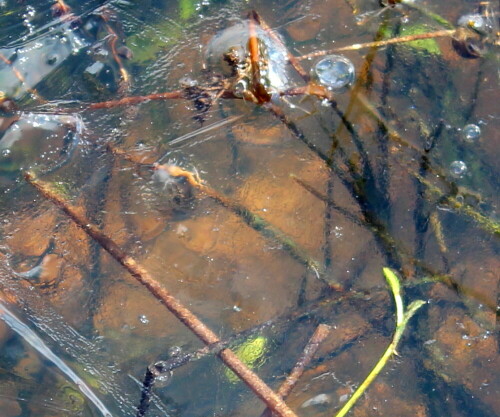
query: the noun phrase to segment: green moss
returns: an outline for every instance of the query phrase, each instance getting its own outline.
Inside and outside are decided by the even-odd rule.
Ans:
[[[56,398],[62,402],[69,410],[75,413],[79,413],[83,411],[86,402],[85,398],[81,392],[77,388],[67,383],[58,387],[56,391]]]
[[[195,12],[196,10],[196,5],[195,1],[191,0],[179,0],[179,15],[181,19],[182,20],[186,20],[190,19]]]
[[[178,42],[182,35],[183,31],[181,26],[169,20],[166,20],[156,25],[148,26],[140,32],[131,36],[127,40],[127,45],[133,53],[132,62],[138,63],[142,63],[155,60],[161,52],[171,47]]]
[[[244,363],[250,368],[254,368],[263,362],[264,356],[267,350],[267,339],[262,336],[258,336],[245,342],[239,346],[234,350],[235,353],[241,360]],[[230,369],[226,368],[225,373],[226,376],[231,383],[235,383],[239,381],[239,379]]]
[[[437,55],[442,54],[438,44],[435,39],[422,39],[403,43],[400,45],[412,48],[425,51],[431,54]],[[402,27],[398,36],[399,37],[423,34],[428,33],[432,31],[428,26],[421,24],[418,24],[410,26],[404,26]],[[392,29],[388,28],[383,31],[383,35],[384,39],[388,39],[392,37],[391,34],[391,30]]]

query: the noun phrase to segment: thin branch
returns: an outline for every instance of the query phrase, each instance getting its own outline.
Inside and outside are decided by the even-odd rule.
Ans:
[[[286,399],[297,383],[306,368],[310,363],[319,346],[325,339],[328,335],[331,329],[330,326],[323,324],[319,324],[312,336],[305,347],[302,354],[293,369],[279,388],[277,393],[282,399]],[[263,412],[260,417],[272,417],[272,412],[270,409],[266,408]]]
[[[151,294],[164,305],[189,329],[204,343],[208,345],[219,342],[220,338],[193,313],[151,276],[147,270],[133,258],[125,253],[112,239],[93,224],[82,214],[80,208],[72,206],[60,196],[46,183],[37,179],[33,172],[25,172],[24,179],[61,210],[87,234],[98,243],[141,284],[146,287]],[[257,396],[274,412],[283,417],[298,417],[273,390],[266,385],[261,379],[240,360],[234,352],[228,349],[223,349],[218,355],[221,360],[242,380],[246,383]]]
[[[442,30],[433,32],[409,35],[383,40],[351,45],[335,48],[328,50],[318,51],[295,58],[298,60],[303,60],[328,55],[333,53],[358,50],[368,48],[377,48],[389,45],[411,42],[419,40],[436,38],[441,37],[450,37],[454,35],[456,31],[454,30]]]
[[[209,355],[215,354],[219,354],[222,350],[238,343],[238,341],[244,340],[274,324],[276,320],[270,320],[228,338],[217,343],[205,346],[195,351],[174,355],[167,360],[154,362],[147,367],[145,375],[142,384],[141,396],[139,405],[137,409],[136,417],[143,417],[146,413],[149,407],[153,393],[153,389],[158,377],[169,378],[172,374],[173,370],[193,361],[201,359]]]
[[[142,96],[135,96],[125,97],[121,99],[89,104],[88,106],[84,107],[84,110],[88,110],[107,109],[116,107],[133,105],[149,101],[159,100],[180,99],[185,98],[183,90],[176,90],[178,91],[159,93]]]

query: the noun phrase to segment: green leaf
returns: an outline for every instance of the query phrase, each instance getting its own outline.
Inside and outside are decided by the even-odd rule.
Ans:
[[[404,318],[404,311],[403,302],[401,294],[401,288],[398,276],[389,268],[385,267],[384,266],[383,271],[384,276],[392,291],[396,306],[396,313],[397,319],[396,321],[398,326],[403,322]]]

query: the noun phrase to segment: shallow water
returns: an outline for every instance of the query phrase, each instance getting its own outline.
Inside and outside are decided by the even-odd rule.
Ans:
[[[464,57],[448,37],[329,53],[342,55],[353,63],[357,77],[349,87],[334,92],[335,104],[311,95],[277,97],[282,89],[306,84],[284,57],[283,45],[295,56],[388,38],[431,32],[455,25],[460,16],[476,12],[477,4],[457,0],[435,3],[422,1],[381,11],[377,1],[240,2],[224,0],[203,2],[68,2],[73,12],[58,18],[51,15],[52,2],[0,2],[0,98],[6,98],[0,111],[0,306],[0,416],[100,416],[105,408],[115,416],[134,415],[147,366],[179,350],[187,354],[203,345],[93,240],[23,180],[22,173],[30,168],[79,209],[224,340],[271,320],[266,327],[234,339],[230,345],[274,390],[286,378],[319,322],[333,327],[286,402],[300,417],[333,416],[376,363],[391,339],[394,328],[394,306],[382,273],[383,266],[395,270],[403,282],[406,306],[418,298],[428,302],[410,322],[398,352],[349,414],[359,416],[499,416],[500,376],[498,321],[498,168],[498,47],[492,34],[483,35],[482,58]],[[260,415],[265,405],[212,354],[179,367],[157,384],[146,416]],[[259,64],[272,101],[265,105],[220,96],[208,107],[205,95],[196,95],[198,85],[216,91],[222,79],[232,74],[213,56],[232,39],[240,55],[246,52],[247,11],[254,9],[279,36],[267,36],[259,26],[259,53],[271,57],[273,65]],[[189,99],[158,100],[103,109],[88,108],[94,103],[175,90],[191,87]],[[167,173],[170,166],[182,167],[209,188],[203,191]],[[250,61],[244,57],[238,63],[241,79],[251,86]],[[309,75],[321,56],[299,61]],[[103,405],[75,384],[74,375],[85,383]],[[241,97],[240,83],[227,84]],[[494,27],[496,20],[483,11],[484,18]]]

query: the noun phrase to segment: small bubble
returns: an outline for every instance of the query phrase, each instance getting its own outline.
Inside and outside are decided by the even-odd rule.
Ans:
[[[481,135],[481,131],[480,127],[474,124],[467,124],[463,129],[463,138],[468,142],[475,142],[479,139]]]
[[[167,371],[169,372],[162,373],[156,376],[155,379],[155,386],[159,388],[164,387],[169,384],[173,375],[172,371]]]
[[[146,324],[145,325],[149,323],[149,320],[146,315],[141,315],[139,316],[139,320],[142,324]]]
[[[328,89],[335,90],[343,89],[353,83],[355,75],[355,68],[351,61],[344,57],[339,55],[329,55],[318,62],[313,69],[313,75],[317,78],[319,82],[326,86]]]
[[[465,175],[467,171],[467,167],[465,163],[462,161],[457,160],[459,161],[453,161],[450,165],[450,166],[449,170],[451,175],[456,178],[461,178]]]

